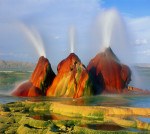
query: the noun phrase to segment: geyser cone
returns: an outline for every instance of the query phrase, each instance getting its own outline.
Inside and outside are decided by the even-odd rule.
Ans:
[[[39,59],[38,63],[32,75],[30,80],[33,84],[34,86],[39,88],[44,94],[45,92],[45,91],[51,84],[56,75],[55,74],[53,71],[49,62],[48,59],[43,56],[42,55]]]
[[[93,84],[85,67],[81,62],[77,55],[76,55],[73,53],[71,53],[67,58],[63,60],[59,63],[57,68],[58,72],[58,73],[54,80],[52,84],[48,89],[46,95],[49,96],[66,97],[72,97],[76,98],[84,96],[88,96],[93,94],[93,88],[92,86]]]
[[[43,56],[42,55],[39,59],[39,60],[35,69],[31,77],[30,81],[25,82],[20,85],[15,91],[11,93],[11,95],[18,96],[40,96],[45,95],[46,89],[50,86],[52,82],[55,77],[55,73],[53,72],[50,64],[48,60],[49,59],[47,59]]]
[[[91,60],[87,68],[87,69],[91,75],[92,75],[95,80],[95,81],[98,86],[98,91],[96,92],[105,92],[116,93],[120,93],[124,91],[123,89],[125,89],[130,81],[131,79],[131,72],[128,66],[121,64],[119,60],[113,52],[111,48],[109,47],[105,49],[105,51],[98,54]]]

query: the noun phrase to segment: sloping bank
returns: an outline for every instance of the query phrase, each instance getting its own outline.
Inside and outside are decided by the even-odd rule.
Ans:
[[[135,133],[137,132],[142,133],[148,133],[150,129],[150,124],[142,121],[138,120],[138,117],[144,117],[149,118],[150,113],[150,109],[146,108],[119,107],[114,107],[92,106],[74,106],[70,105],[62,104],[58,102],[37,102],[25,101],[23,102],[17,102],[5,104],[0,105],[0,133],[16,133],[23,134],[38,133],[42,134],[61,133],[75,133],[80,134],[78,133],[93,134],[99,133],[106,134],[117,134],[123,133],[121,134]],[[44,120],[39,117],[44,114],[51,115],[51,119]],[[37,112],[40,113],[39,116],[32,116],[32,114]],[[143,131],[139,132],[139,129]]]

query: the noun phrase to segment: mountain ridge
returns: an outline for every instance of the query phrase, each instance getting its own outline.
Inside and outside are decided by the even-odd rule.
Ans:
[[[0,60],[0,71],[11,71],[9,70],[14,71],[33,71],[35,67],[36,64],[28,62],[13,61],[10,61]]]

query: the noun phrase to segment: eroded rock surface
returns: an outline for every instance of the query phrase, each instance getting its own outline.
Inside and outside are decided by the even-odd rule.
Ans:
[[[79,58],[73,53],[71,53],[67,58],[60,62],[57,68],[58,72],[58,73],[53,82],[51,86],[47,89],[46,96],[68,97],[72,97],[76,98],[84,96],[88,96],[93,94],[93,83],[86,68],[81,62]]]
[[[98,54],[91,60],[87,68],[87,69],[93,77],[95,81],[96,86],[97,84],[97,89],[98,89],[97,93],[105,92],[114,93],[119,93],[124,92],[123,89],[126,88],[129,83],[131,79],[131,72],[129,67],[121,63],[114,53],[113,52],[110,47],[109,47],[105,49],[105,51]]]
[[[35,69],[31,77],[30,81],[25,82],[18,86],[17,89],[12,92],[11,95],[17,96],[32,97],[40,96],[45,95],[46,91],[46,89],[50,86],[52,82],[55,77],[55,73],[54,73],[48,60],[48,59],[42,56],[39,59],[39,60]]]

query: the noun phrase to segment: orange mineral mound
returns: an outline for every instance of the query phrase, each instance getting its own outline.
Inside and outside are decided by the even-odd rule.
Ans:
[[[73,53],[71,53],[67,58],[60,62],[57,68],[58,72],[58,74],[57,75],[53,81],[52,85],[47,89],[46,96],[50,96],[65,97],[72,97],[76,98],[84,96],[88,96],[93,94],[93,83],[90,78],[88,72],[85,67],[81,62],[79,58]]]
[[[11,93],[11,95],[18,96],[22,96],[26,97],[31,96],[29,97],[33,96],[32,97],[45,95],[46,89],[50,86],[52,82],[55,77],[55,73],[52,70],[51,66],[49,62],[45,57],[41,56],[39,59],[39,60],[35,69],[31,77],[30,81],[26,82],[25,82],[19,86],[16,90]]]
[[[124,90],[122,89],[126,88],[129,83],[131,79],[131,72],[128,66],[121,64],[119,60],[113,52],[111,48],[109,47],[105,49],[105,51],[98,54],[91,60],[87,68],[87,69],[89,72],[93,77],[95,81],[99,91],[96,92],[102,93],[100,92],[118,93],[124,92]]]

